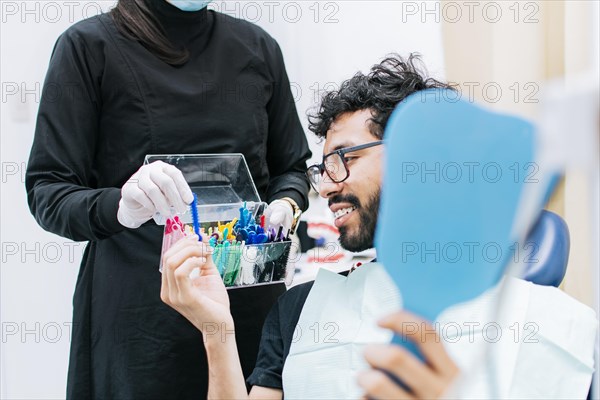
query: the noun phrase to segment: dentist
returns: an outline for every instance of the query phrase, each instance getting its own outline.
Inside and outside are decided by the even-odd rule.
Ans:
[[[260,196],[271,204],[268,211],[272,222],[291,226],[301,210],[307,209],[309,184],[304,173],[310,153],[296,110],[281,51],[275,40],[256,25],[206,9],[208,1],[120,0],[112,11],[78,22],[60,36],[53,51],[44,86],[26,178],[29,208],[42,228],[69,239],[88,242],[79,272],[73,300],[73,327],[67,389],[68,399],[107,398],[129,399],[204,398],[207,393],[208,370],[202,334],[180,314],[161,302],[159,295],[161,283],[158,268],[163,230],[151,220],[153,213],[171,205],[183,209],[191,200],[191,191],[178,170],[166,164],[156,163],[141,167],[146,154],[219,153],[244,153]],[[272,304],[286,288],[276,285],[230,293],[232,315],[245,334],[238,337],[242,367],[248,376],[255,364],[262,324]]]

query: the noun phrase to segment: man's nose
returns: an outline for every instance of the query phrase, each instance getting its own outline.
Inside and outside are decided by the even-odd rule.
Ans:
[[[343,182],[339,183],[333,182],[331,178],[325,174],[324,175],[319,186],[319,195],[324,198],[328,198],[340,193],[343,187]]]

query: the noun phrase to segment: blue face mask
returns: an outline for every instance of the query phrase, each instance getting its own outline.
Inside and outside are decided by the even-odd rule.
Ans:
[[[189,0],[168,0],[171,4],[183,11],[190,11],[188,12],[198,11],[206,7],[211,1]]]

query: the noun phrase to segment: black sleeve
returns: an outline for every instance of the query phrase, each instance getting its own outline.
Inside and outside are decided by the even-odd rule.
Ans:
[[[266,58],[275,81],[272,97],[267,105],[267,110],[269,117],[269,134],[267,144],[267,160],[270,176],[270,181],[267,196],[268,202],[283,197],[289,197],[295,200],[299,207],[303,210],[308,209],[308,199],[309,183],[305,174],[306,168],[306,162],[311,156],[306,137],[299,120],[295,104],[280,48],[272,38],[267,48]]]
[[[97,188],[94,170],[94,163],[101,106],[100,90],[101,64],[86,46],[83,40],[74,29],[70,29],[58,39],[52,54],[37,118],[36,130],[26,173],[26,188],[30,210],[41,227],[56,234],[78,241],[102,239],[123,230],[116,217],[121,190],[117,188]]]
[[[261,386],[279,389],[283,389],[282,376],[284,365],[295,337],[296,327],[306,300],[315,281],[311,281],[292,287],[281,295],[269,313],[264,323],[256,365],[254,370],[247,380],[248,386]]]
[[[259,386],[278,389],[283,389],[282,382],[282,376],[284,360],[284,344],[282,336],[279,315],[280,302],[278,301],[272,308],[267,317],[263,326],[260,345],[256,365],[252,373],[248,378],[246,382],[249,387],[255,386]]]

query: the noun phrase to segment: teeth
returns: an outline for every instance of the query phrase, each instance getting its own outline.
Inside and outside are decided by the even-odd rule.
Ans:
[[[339,210],[334,213],[334,217],[337,218],[338,218],[347,214],[355,210],[357,208],[353,207],[347,207],[349,208],[341,209]]]

